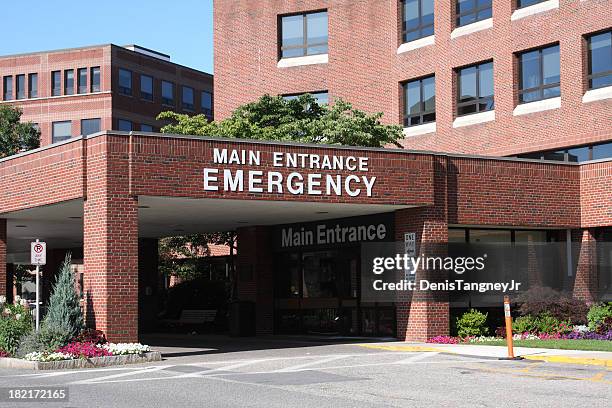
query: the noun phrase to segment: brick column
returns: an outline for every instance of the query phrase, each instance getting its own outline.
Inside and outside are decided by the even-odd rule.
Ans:
[[[417,247],[417,254],[429,256],[446,256],[446,246],[448,242],[447,193],[446,166],[444,162],[436,162],[434,166],[434,204],[430,206],[396,211],[395,222],[396,240],[403,242],[405,233],[412,232],[416,233]],[[423,341],[438,335],[448,335],[450,318],[448,297],[447,293],[416,292],[396,304],[397,310],[397,336],[399,340],[416,341]],[[416,280],[425,279],[433,281],[444,278],[435,274],[417,271]]]
[[[573,297],[584,301],[588,303],[596,302],[598,298],[597,254],[596,245],[595,230],[591,229],[585,229],[585,230],[573,232],[572,240],[578,241],[578,254],[575,279],[574,284]]]
[[[243,300],[249,300],[256,302],[256,335],[273,334],[273,264],[270,237],[270,228],[258,226],[238,229],[238,247],[236,263],[238,275],[238,299]]]
[[[105,332],[109,340],[115,342],[138,342],[138,211],[137,198],[129,195],[129,165],[127,155],[127,144],[125,139],[108,137],[98,138],[88,146],[87,193],[84,208],[84,278],[87,324]]]
[[[7,282],[7,224],[6,219],[0,219],[0,295],[8,296],[8,290],[11,289]]]

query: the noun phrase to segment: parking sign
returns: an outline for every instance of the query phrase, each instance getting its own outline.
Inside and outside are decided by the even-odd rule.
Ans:
[[[31,265],[46,265],[46,243],[44,242],[37,241],[31,243]]]

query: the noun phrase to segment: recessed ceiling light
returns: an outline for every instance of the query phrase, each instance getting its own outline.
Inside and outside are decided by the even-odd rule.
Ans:
[[[327,214],[330,212],[328,211],[317,211],[316,214]]]
[[[147,209],[151,207],[147,205],[146,205],[139,205],[138,208],[145,209]]]
[[[82,217],[80,216],[71,216],[67,218],[71,219],[82,219]]]
[[[27,226],[25,225],[15,225],[15,228],[27,228]]]

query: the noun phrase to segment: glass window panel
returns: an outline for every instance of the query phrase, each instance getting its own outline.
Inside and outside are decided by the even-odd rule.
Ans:
[[[612,70],[612,32],[602,33],[591,37],[589,42],[591,74],[595,74]]]
[[[539,61],[540,61],[539,51],[534,51],[528,52],[521,55],[521,61],[522,89],[527,89],[539,86],[541,84],[540,73]]]
[[[469,104],[471,105],[461,106],[458,109],[458,114],[460,115],[464,115],[474,113],[476,113],[477,109],[476,111],[477,105],[475,104]]]
[[[409,114],[418,113],[420,110],[420,103],[421,99],[420,88],[420,81],[415,81],[407,83],[407,101],[406,105],[407,107],[407,111]]]
[[[70,69],[71,70],[65,70],[64,74],[65,86],[64,94],[66,95],[70,95],[74,94],[74,70]]]
[[[99,92],[101,88],[100,87],[100,68],[98,67],[92,67],[91,70],[91,76],[90,74],[91,80],[90,78],[91,84],[91,92]]]
[[[85,119],[81,120],[81,134],[85,136],[88,135],[98,132],[101,130],[101,119],[99,118],[96,118],[92,119]]]
[[[599,88],[603,87],[610,86],[612,85],[612,74],[608,74],[610,75],[600,76],[602,77],[593,78],[591,82],[592,84],[591,88]]]
[[[522,94],[521,97],[521,101],[526,103],[529,102],[536,101],[541,99],[541,95],[540,91],[530,91],[532,92],[527,92]]]
[[[182,104],[185,109],[193,109],[194,107],[194,93],[192,88],[183,86],[182,89]]]
[[[78,84],[78,93],[80,94],[87,93],[88,89],[87,80],[87,69],[85,68],[79,68],[77,72],[78,74],[77,78]]]
[[[559,46],[554,46],[542,50],[543,78],[543,84],[551,84],[560,82],[560,67]]]
[[[433,24],[434,20],[434,0],[421,0],[421,11],[423,24]]]
[[[550,151],[548,152],[544,152],[543,155],[544,160],[565,161],[565,152],[563,151]]]
[[[71,121],[62,121],[58,122],[52,122],[52,141],[53,143],[68,139],[72,137],[71,129],[71,125],[72,125]]]
[[[305,49],[301,48],[291,48],[282,51],[282,57],[284,58],[297,57],[304,56]]]
[[[57,96],[61,95],[61,72],[59,71],[53,71],[51,77],[52,75],[52,96]]]
[[[132,131],[132,122],[128,120],[119,119],[118,122],[118,130],[121,131]]]
[[[206,91],[202,91],[201,96],[201,106],[202,110],[207,111],[211,111],[213,102],[212,93]]]
[[[151,76],[145,75],[141,75],[140,78],[140,88],[141,98],[147,100],[152,100],[153,98],[153,79]]]
[[[119,72],[119,92],[125,95],[131,95],[132,93],[132,72],[124,69],[120,69]]]
[[[493,63],[492,62],[488,63],[482,64],[479,67],[479,87],[480,97],[488,97],[494,95],[494,90],[493,67]]]
[[[543,97],[544,99],[556,97],[560,96],[560,88],[558,85],[557,87],[547,88],[543,90]]]
[[[430,113],[423,115],[423,123],[434,122],[436,119],[435,112],[431,112],[433,113]]]
[[[485,243],[489,242],[500,243],[511,243],[511,230],[487,230],[469,229],[469,239],[470,243]]]
[[[327,43],[328,31],[328,23],[327,12],[321,12],[317,13],[306,14],[307,26],[307,40],[309,44]]]
[[[404,20],[406,25],[406,29],[409,30],[417,28],[419,25],[419,0],[406,0],[404,3]]]
[[[162,81],[162,103],[168,105],[173,105],[174,101],[174,84],[170,82],[166,81]]]
[[[423,97],[424,107],[426,111],[433,110],[435,109],[435,81],[434,77],[431,77],[423,79]]]
[[[588,146],[584,146],[586,147],[573,148],[568,150],[568,161],[573,162],[581,162],[589,160],[590,150]]]
[[[303,26],[304,22],[303,15],[296,15],[292,16],[286,16],[282,18],[282,43],[283,47],[301,45],[303,44],[304,40],[303,36],[304,32],[304,28]]]
[[[518,3],[518,7],[520,8],[525,7],[536,4],[547,0],[519,0]]]
[[[38,75],[35,73],[29,75],[29,96],[30,98],[34,98],[38,96]]]
[[[463,101],[473,100],[473,99],[477,98],[476,80],[477,74],[477,67],[468,67],[460,70],[460,100]]]
[[[429,36],[434,35],[434,27],[432,24],[431,26],[425,27],[422,30],[421,37],[425,37]]]
[[[465,229],[452,229],[452,228],[448,230],[448,242],[460,243],[464,243],[467,242]]]
[[[323,105],[329,104],[328,103],[328,92],[319,92],[311,94],[316,100],[318,104]]]
[[[321,45],[313,47],[308,47],[307,50],[307,54],[309,55],[324,54],[328,52],[328,48],[327,44],[323,44],[325,45]]]
[[[12,76],[5,76],[3,79],[3,99],[6,100],[12,100],[13,98],[13,80]]]
[[[25,97],[25,74],[21,74],[16,76],[16,98],[19,99],[24,99]]]
[[[526,243],[530,242],[535,243],[543,243],[547,242],[547,231],[539,231],[515,231],[515,243]]]
[[[457,3],[457,10],[459,14],[464,13],[472,10],[475,6],[475,1],[477,0],[458,0]]]
[[[153,132],[153,126],[145,124],[141,124],[140,126],[140,130],[144,132]]]
[[[481,10],[478,14],[477,21],[478,19],[478,21],[487,19],[492,17],[492,9],[490,8],[486,8],[488,9]]]
[[[607,144],[602,144],[593,146],[593,153],[592,151],[593,156],[592,159],[594,160],[598,159],[611,158],[612,156],[612,143],[605,143]]]

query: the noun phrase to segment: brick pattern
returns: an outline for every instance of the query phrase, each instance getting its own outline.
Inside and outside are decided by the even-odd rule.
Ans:
[[[131,342],[138,341],[138,215],[137,198],[129,195],[128,162],[125,158],[128,152],[125,143],[117,143],[116,139],[105,136],[90,140],[87,147],[88,161],[87,186],[87,197],[84,207],[84,282],[87,310],[86,314],[87,324],[105,332],[110,340],[116,342]]]
[[[9,296],[8,290],[7,279],[7,223],[6,219],[0,219],[0,295]]]
[[[238,0],[230,2],[216,2],[214,10],[215,87],[217,99],[217,119],[225,118],[238,106],[257,98],[264,93],[281,94],[328,90],[331,98],[342,98],[352,102],[357,108],[372,112],[384,112],[384,122],[401,124],[403,108],[401,85],[404,81],[432,74],[436,75],[436,116],[437,132],[403,139],[403,146],[413,149],[493,155],[506,155],[611,140],[609,121],[611,109],[610,100],[582,104],[582,96],[585,90],[585,35],[612,27],[611,1],[607,0],[595,1],[561,1],[559,9],[511,21],[514,1],[493,0],[493,28],[452,39],[454,1],[435,1],[435,44],[397,55],[397,48],[401,42],[401,13],[398,0],[283,0],[265,0],[259,1]],[[513,117],[518,95],[518,66],[515,56],[517,52],[558,42],[561,50],[561,109]],[[329,21],[329,63],[288,68],[277,68],[278,54],[278,15],[327,8]],[[494,64],[495,109],[496,121],[458,128],[452,127],[456,109],[455,94],[457,83],[454,69],[493,59]]]
[[[590,229],[572,231],[572,242],[577,242],[578,249],[578,253],[574,286],[572,294],[575,298],[580,299],[590,304],[598,301],[598,286],[596,232]]]
[[[582,165],[580,168],[581,175],[580,182],[581,214],[581,223],[583,227],[608,226],[612,224],[612,160]]]

